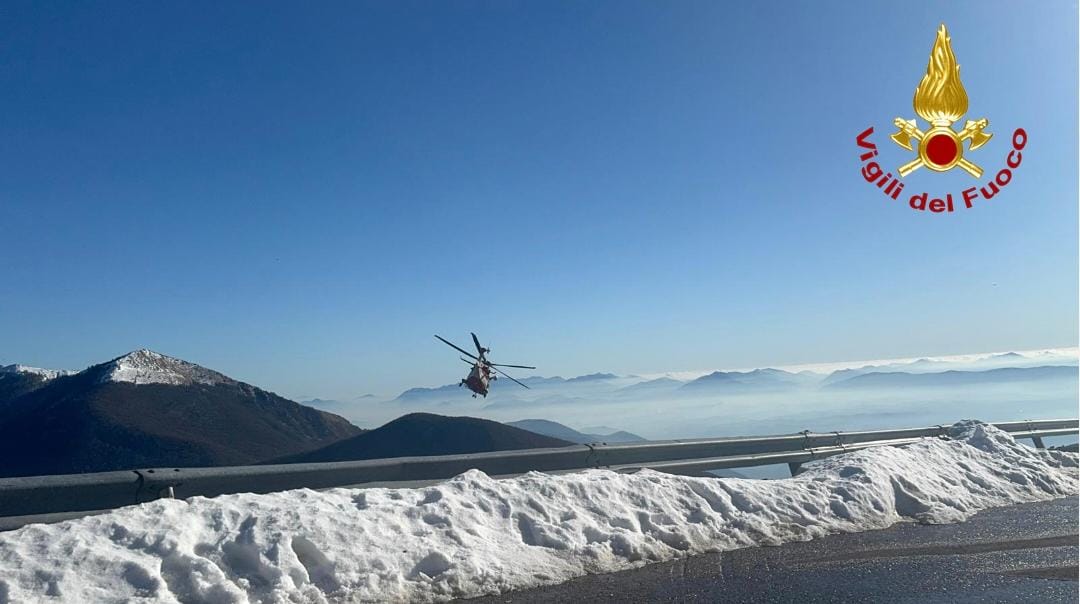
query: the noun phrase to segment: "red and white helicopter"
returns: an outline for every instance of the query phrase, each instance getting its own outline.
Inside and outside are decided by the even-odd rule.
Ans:
[[[486,353],[490,352],[489,348],[482,347],[475,333],[470,333],[477,351],[477,355],[468,352],[438,335],[434,337],[470,358],[460,358],[465,362],[473,366],[467,377],[461,380],[459,386],[467,386],[473,393],[474,398],[478,395],[485,397],[489,391],[490,383],[499,378],[493,371],[515,382],[523,387],[528,388],[525,384],[519,381],[497,368],[506,367],[526,369],[534,369],[536,367],[493,363],[486,358]]]

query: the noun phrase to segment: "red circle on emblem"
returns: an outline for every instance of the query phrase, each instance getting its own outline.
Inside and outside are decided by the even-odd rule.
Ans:
[[[945,134],[936,134],[927,143],[926,150],[926,154],[929,160],[935,164],[941,166],[948,165],[956,159],[958,152],[956,144],[953,138]]]

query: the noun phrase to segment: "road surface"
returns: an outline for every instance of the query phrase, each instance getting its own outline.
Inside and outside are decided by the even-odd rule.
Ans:
[[[907,523],[884,530],[831,536],[807,542],[702,555],[616,573],[586,576],[558,585],[468,600],[469,604],[621,602],[891,602],[1015,602],[1028,604],[1078,601],[1078,498],[1065,499],[986,510],[963,523],[948,525],[920,525]]]

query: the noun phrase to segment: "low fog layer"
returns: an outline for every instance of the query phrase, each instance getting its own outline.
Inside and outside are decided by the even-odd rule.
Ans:
[[[988,421],[1073,417],[1076,412],[1078,381],[1076,349],[979,355],[943,360],[923,359],[822,372],[763,369],[740,372],[716,372],[689,380],[665,376],[623,376],[601,373],[571,378],[534,376],[521,379],[529,390],[502,379],[494,383],[488,398],[471,398],[469,391],[454,384],[436,388],[414,388],[388,400],[369,397],[349,402],[318,400],[308,403],[338,413],[363,427],[372,427],[411,411],[427,411],[447,415],[468,415],[506,422],[536,417],[553,420],[576,429],[602,425],[656,439],[796,432],[805,429],[820,431],[864,429],[942,424],[975,417]]]

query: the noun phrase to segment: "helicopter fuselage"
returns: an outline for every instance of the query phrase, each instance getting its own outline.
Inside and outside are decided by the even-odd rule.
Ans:
[[[474,398],[478,395],[484,397],[488,394],[490,383],[497,379],[497,374],[507,378],[521,386],[527,389],[527,385],[504,372],[498,367],[504,367],[524,369],[536,369],[532,366],[501,364],[493,363],[486,358],[486,353],[490,352],[490,348],[483,347],[474,333],[470,333],[476,349],[476,354],[468,351],[447,340],[436,334],[434,337],[464,355],[460,360],[472,366],[468,376],[459,382],[459,386],[467,386],[472,393]]]
[[[467,386],[472,392],[486,398],[492,377],[487,367],[480,364],[481,363],[475,363],[467,377],[461,381],[460,385]]]

